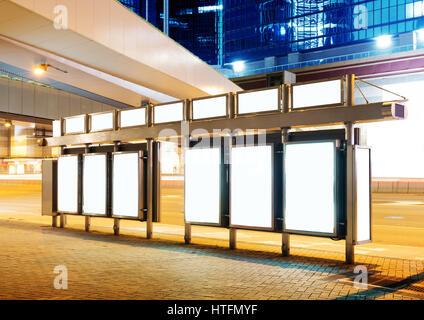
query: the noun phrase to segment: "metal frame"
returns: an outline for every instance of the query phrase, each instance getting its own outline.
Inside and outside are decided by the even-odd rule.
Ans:
[[[140,128],[147,127],[148,125],[148,108],[144,107],[140,107],[142,108],[126,109],[124,109],[118,110],[117,117],[117,129],[122,130],[120,129],[136,128]],[[122,127],[121,122],[121,113],[126,111],[130,111],[137,110],[140,109],[144,109],[145,113],[145,123],[144,125],[140,125],[128,126]]]
[[[345,77],[333,77],[335,78],[330,78],[322,80],[316,81],[309,81],[290,85],[291,89],[290,106],[290,112],[302,111],[303,110],[317,109],[337,106],[344,105],[346,101],[345,92]],[[324,105],[310,106],[298,108],[294,108],[294,96],[293,92],[294,92],[293,88],[297,86],[301,86],[303,85],[320,83],[325,82],[335,81],[336,80],[340,80],[341,90],[340,103],[326,104]]]
[[[333,141],[343,141],[346,148],[336,150],[336,168],[342,176],[341,186],[336,189],[336,197],[339,197],[339,204],[336,208],[339,220],[335,222],[336,231],[341,233],[345,232],[346,246],[346,263],[353,263],[355,243],[352,239],[354,213],[352,199],[353,193],[352,189],[354,177],[352,161],[353,147],[353,136],[351,130],[354,124],[382,120],[404,119],[407,115],[407,108],[399,100],[355,105],[354,100],[355,74],[350,74],[343,77],[331,78],[319,81],[312,81],[292,85],[284,84],[282,90],[281,112],[271,113],[267,112],[261,113],[236,115],[234,93],[228,93],[227,117],[199,119],[194,121],[190,115],[191,102],[184,100],[154,106],[150,104],[146,107],[146,126],[119,128],[115,122],[115,130],[111,131],[88,133],[88,115],[80,115],[74,117],[85,117],[84,132],[64,135],[65,121],[71,117],[61,119],[61,136],[44,139],[40,139],[40,145],[54,147],[61,147],[62,153],[65,147],[114,142],[114,151],[118,151],[118,143],[122,141],[131,141],[148,140],[148,150],[152,151],[153,139],[167,138],[171,133],[186,140],[194,131],[201,129],[208,134],[212,134],[219,130],[240,130],[245,131],[250,129],[271,131],[278,127],[284,137],[282,144],[290,143],[288,135],[288,129],[296,127],[314,127],[341,124],[347,128],[346,137],[339,139],[327,138]],[[293,94],[292,89],[297,85],[322,82],[340,79],[342,85],[340,103],[299,108],[293,108]],[[179,102],[183,103],[182,120],[168,123],[153,124],[154,107]],[[152,202],[153,185],[152,180],[153,176],[152,169],[155,165],[152,161],[152,155],[148,152],[148,160],[144,149],[143,154],[144,158],[141,162],[144,182],[140,182],[143,188],[144,205]],[[228,190],[228,182],[229,165],[224,163],[221,167],[221,216],[222,227],[228,226],[229,215],[223,211],[228,209],[229,202],[228,193],[222,190]],[[290,253],[290,233],[281,225],[284,221],[285,207],[280,203],[285,195],[281,192],[280,197],[281,201],[274,200],[283,214],[282,221],[274,220],[282,234],[282,254],[287,257]],[[230,247],[235,249],[236,239],[236,228],[230,228]],[[138,220],[131,217],[113,217],[116,225],[115,235],[119,233],[119,219]],[[185,239],[188,244],[191,238],[191,230],[190,223],[185,224]],[[221,158],[224,162],[229,156],[229,151],[224,142],[221,152]],[[147,205],[147,209],[143,208],[144,218],[152,216],[153,205]],[[152,236],[152,223],[147,220],[147,238]],[[65,225],[66,213],[60,213],[61,227]],[[310,232],[306,235],[317,236],[327,236],[321,233],[317,234]],[[52,223],[56,227],[57,217],[53,216]],[[183,120],[190,124],[186,127],[181,126]],[[284,177],[284,169],[282,165],[280,176]],[[231,138],[226,136],[221,138],[221,142]],[[285,182],[273,182],[282,184],[285,189]],[[300,141],[297,143],[305,143],[311,141]],[[80,152],[78,148],[72,153]],[[150,193],[145,195],[149,187]],[[280,152],[277,157],[282,157]]]
[[[77,197],[77,212],[75,212],[63,211],[59,210],[59,171],[58,169],[57,180],[57,213],[59,214],[74,215],[81,215],[82,209],[82,164],[81,162],[82,158],[80,154],[76,155],[74,154],[71,154],[67,155],[61,155],[58,157],[58,161],[57,166],[59,170],[59,162],[60,158],[71,157],[76,157],[78,162],[77,184],[78,188]]]
[[[219,208],[220,212],[219,213],[219,223],[213,223],[191,222],[186,220],[185,210],[186,206],[186,196],[184,196],[184,220],[185,224],[200,226],[219,227],[228,227],[226,222],[225,201],[226,197],[227,181],[224,180],[227,175],[227,169],[225,165],[225,158],[224,141],[221,137],[221,145],[218,147],[214,146],[219,149],[220,155],[220,180],[219,187],[220,185],[219,195],[220,199]],[[187,185],[188,184],[184,183],[184,195],[188,194],[187,193]],[[203,147],[198,149],[213,149],[214,145],[209,147]],[[186,166],[184,166],[184,181],[186,177]],[[191,141],[188,149],[193,148]]]
[[[230,164],[231,162],[229,173],[229,187],[228,191],[229,199],[229,210],[230,212],[229,227],[244,230],[262,231],[273,232],[279,232],[277,226],[276,219],[278,216],[278,212],[276,212],[278,208],[276,205],[276,196],[279,192],[275,177],[277,161],[276,152],[276,147],[274,143],[266,143],[265,146],[271,146],[271,168],[272,194],[271,199],[272,203],[272,207],[271,228],[255,227],[240,225],[231,224],[232,206],[231,196],[232,166],[232,150],[236,148],[247,147],[255,147],[262,146],[255,143],[251,144],[246,144],[243,146],[236,147],[231,147],[230,158]]]
[[[117,219],[130,220],[142,221],[146,221],[144,204],[145,202],[144,195],[144,191],[145,183],[146,179],[144,170],[143,151],[124,151],[122,152],[113,152],[111,155],[111,172],[110,177],[112,186],[110,192],[110,217]],[[134,217],[121,215],[115,215],[113,211],[113,197],[114,187],[113,183],[114,167],[115,155],[119,155],[122,154],[138,154],[138,166],[139,170],[138,175],[139,198],[138,205],[138,217]]]
[[[231,112],[230,112],[233,101],[232,100],[233,96],[232,93],[225,93],[227,94],[222,94],[211,96],[191,99],[191,100],[189,104],[189,120],[196,122],[208,121],[212,120],[223,119],[231,118]],[[222,116],[219,116],[211,117],[194,119],[194,102],[204,100],[218,98],[220,97],[226,97],[226,115]]]
[[[96,113],[92,113],[88,114],[88,133],[102,132],[107,131],[112,131],[117,129],[116,121],[117,119],[116,114],[117,114],[116,110],[111,110],[113,111],[105,111]],[[92,130],[92,117],[95,116],[99,115],[103,115],[104,114],[112,114],[112,128],[101,129],[97,130]]]
[[[363,146],[355,145],[353,155],[354,155],[353,164],[354,166],[353,171],[355,175],[355,178],[353,182],[354,195],[353,198],[354,202],[355,218],[353,222],[354,239],[353,240],[355,245],[359,245],[368,243],[372,242],[372,204],[372,192],[371,188],[372,178],[372,168],[371,163],[372,159],[371,154],[371,148]],[[368,150],[369,156],[369,200],[370,208],[369,206],[370,218],[370,239],[368,240],[358,241],[357,238],[357,217],[358,219],[357,210],[357,177],[356,154],[356,149],[361,149]]]
[[[65,117],[61,119],[61,136],[69,136],[83,134],[88,133],[88,119],[87,114],[81,114],[83,115],[78,115],[69,117]],[[74,119],[75,118],[83,118],[84,120],[84,127],[83,131],[81,131],[70,133],[66,133],[66,121],[70,119]]]
[[[100,144],[109,141],[120,141],[139,140],[151,138],[166,138],[169,134],[169,130],[162,129],[173,129],[178,136],[189,135],[195,130],[202,129],[212,133],[217,129],[227,129],[232,130],[239,129],[243,130],[252,128],[259,129],[297,127],[307,127],[325,125],[343,124],[347,122],[360,122],[400,119],[392,114],[392,103],[372,103],[374,104],[349,106],[338,106],[323,108],[315,108],[301,112],[295,112],[271,114],[264,114],[253,117],[239,117],[235,119],[218,119],[211,121],[195,121],[191,122],[187,132],[182,132],[181,123],[155,125],[151,127],[135,128],[128,128],[112,131],[48,138],[46,140],[48,146],[78,145],[91,144]],[[402,105],[398,104],[399,109]]]
[[[152,107],[151,116],[152,124],[153,126],[162,125],[172,124],[179,123],[183,121],[184,121],[185,118],[186,102],[187,104],[186,100],[180,100],[176,101],[167,103],[153,105]],[[182,103],[181,118],[183,120],[177,120],[173,121],[156,123],[155,120],[155,110],[157,107],[161,107],[170,105],[175,104],[179,104],[177,103]]]
[[[283,231],[284,233],[300,235],[309,236],[336,238],[340,237],[339,230],[339,220],[341,214],[338,203],[340,201],[338,193],[339,189],[339,184],[337,180],[338,170],[339,165],[337,153],[338,149],[337,140],[314,140],[312,141],[304,141],[286,142],[284,145],[283,172]],[[311,231],[293,230],[286,228],[286,165],[286,149],[287,145],[302,144],[323,143],[327,143],[331,141],[334,145],[334,177],[335,177],[333,186],[334,192],[334,224],[333,233],[327,233]]]
[[[82,202],[81,213],[83,216],[94,217],[109,217],[110,214],[109,209],[110,195],[108,191],[109,191],[109,186],[108,188],[110,176],[109,174],[110,172],[110,157],[109,153],[87,153],[82,155],[82,175],[81,179],[82,185],[82,196],[81,194]],[[105,171],[106,169],[105,175],[106,179],[105,194],[106,195],[105,200],[105,214],[96,214],[87,212],[84,212],[84,194],[85,196],[84,187],[84,171],[85,157],[94,156],[101,156],[105,156]]]
[[[236,93],[235,102],[235,106],[234,110],[236,117],[243,117],[254,116],[264,114],[276,114],[281,113],[283,108],[282,109],[283,92],[282,85],[278,85],[280,86],[276,86],[265,88],[258,90],[257,89],[242,91]],[[277,104],[278,106],[276,110],[265,111],[246,113],[239,114],[239,96],[244,94],[265,91],[272,90],[274,89],[278,89],[278,100]]]

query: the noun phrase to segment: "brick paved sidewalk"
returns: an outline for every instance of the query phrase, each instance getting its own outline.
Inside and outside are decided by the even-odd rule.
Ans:
[[[357,256],[358,264],[365,264],[369,271],[370,286],[365,290],[357,290],[351,281],[356,276],[353,272],[354,266],[347,266],[333,253],[313,250],[293,249],[293,256],[286,259],[275,253],[240,250],[231,251],[225,248],[201,245],[190,245],[164,240],[148,240],[131,236],[115,236],[98,232],[87,233],[74,229],[54,229],[47,225],[10,220],[0,220],[0,299],[261,299],[424,299],[424,270],[423,261],[392,259],[368,256]],[[65,265],[69,273],[69,290],[54,290],[54,267],[58,265]]]

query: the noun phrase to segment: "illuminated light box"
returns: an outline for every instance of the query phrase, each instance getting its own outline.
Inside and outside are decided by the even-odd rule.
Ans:
[[[141,190],[140,179],[142,172],[141,173],[140,157],[139,153],[117,153],[113,154],[112,185],[112,215],[116,217],[120,217],[139,218],[141,213],[140,211],[141,207]]]
[[[90,130],[91,132],[107,130],[112,130],[114,127],[114,113],[112,112],[107,112],[109,113],[104,113],[94,114],[90,115]]]
[[[58,158],[57,185],[58,191],[57,195],[58,199],[58,212],[65,213],[79,213],[79,157],[75,155],[76,156],[64,156]]]
[[[144,108],[137,108],[139,109],[121,110],[120,113],[120,128],[132,127],[137,126],[142,126],[146,124],[146,109]]]
[[[57,137],[61,136],[62,132],[61,134],[61,122],[60,120],[56,120],[54,121],[53,122],[53,137]]]
[[[295,233],[303,233],[301,232],[329,235],[335,234],[336,206],[336,141],[326,142],[292,143],[287,144],[285,148],[284,160],[285,180],[284,205],[285,209],[284,212],[285,230],[292,231]]]
[[[107,215],[107,158],[106,154],[89,154],[83,156],[83,206],[82,208],[83,214],[102,215]]]
[[[356,211],[357,215],[356,222],[356,242],[365,242],[371,240],[371,208],[370,167],[370,149],[366,148],[356,147],[355,152],[356,183]]]
[[[294,109],[318,106],[325,105],[342,104],[342,82],[339,78],[338,80],[334,80],[314,83],[299,85],[292,85],[292,93],[293,99],[292,104]]]
[[[220,224],[220,190],[221,174],[220,170],[221,164],[221,153],[220,148],[200,149],[193,149],[185,150],[185,221],[189,223],[208,224]]]
[[[156,124],[165,123],[178,122],[183,120],[184,104],[183,102],[176,102],[178,103],[173,103],[162,105],[160,105],[154,106],[153,113],[154,111],[154,123]]]
[[[65,129],[65,134],[70,134],[85,133],[86,123],[86,116],[84,115],[79,115],[81,116],[77,116],[64,119]]]
[[[230,222],[232,226],[237,226],[270,229],[273,227],[273,151],[271,146],[253,146],[249,147],[236,147],[231,150],[231,173],[230,177],[231,195],[230,205],[231,209],[230,218]]]
[[[278,111],[280,108],[280,92],[279,88],[272,88],[274,89],[265,90],[243,93],[238,93],[238,114],[244,114],[264,112],[271,111]]]
[[[217,97],[201,99],[192,101],[193,120],[221,117],[226,117],[227,113],[227,102],[228,96],[226,95]]]

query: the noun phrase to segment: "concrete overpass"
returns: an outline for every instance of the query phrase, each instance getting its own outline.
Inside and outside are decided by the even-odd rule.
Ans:
[[[151,25],[116,1],[112,0],[65,0],[61,1],[49,0],[0,0],[0,62],[31,72],[36,65],[48,64],[68,72],[66,73],[50,67],[40,80],[45,77],[70,86],[82,89],[129,106],[140,106],[142,100],[148,100],[154,103],[166,102],[188,98],[192,98],[241,90],[239,87]]]

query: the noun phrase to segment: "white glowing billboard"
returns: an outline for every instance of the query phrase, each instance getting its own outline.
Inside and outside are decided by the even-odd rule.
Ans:
[[[58,212],[69,213],[78,213],[79,209],[79,157],[75,155],[76,156],[64,156],[58,158],[58,167],[57,186],[58,194],[57,192],[58,200]]]
[[[341,85],[342,83],[340,79],[337,80],[326,81],[307,84],[294,85],[292,88],[293,104],[293,109],[319,106],[324,105],[342,104],[342,89]]]
[[[53,137],[57,137],[61,136],[62,132],[61,134],[61,122],[60,120],[56,120],[54,121],[53,122]]]
[[[244,93],[238,93],[238,114],[245,114],[262,112],[271,111],[278,111],[280,107],[280,99],[279,88],[275,88],[271,89]]]
[[[174,122],[178,122],[183,120],[183,115],[184,103],[182,102],[176,102],[178,103],[173,103],[164,105],[160,105],[154,106],[153,113],[154,111],[154,123],[157,124]]]
[[[284,213],[285,229],[297,233],[305,232],[309,233],[326,234],[335,234],[336,206],[336,192],[335,194],[336,180],[335,172],[336,166],[336,146],[335,142],[311,142],[305,143],[290,143],[286,145],[284,156],[285,183],[284,190]]]
[[[137,126],[142,126],[146,124],[146,109],[144,108],[137,108],[139,109],[121,110],[120,111],[120,128],[132,127]]]
[[[112,212],[113,216],[135,218],[139,218],[140,210],[141,188],[139,184],[141,172],[139,155],[138,151],[133,153],[117,153],[113,154],[112,183]]]
[[[112,112],[107,112],[109,113],[104,113],[94,114],[90,115],[90,130],[91,132],[107,130],[112,130],[114,127],[114,113]]]
[[[221,163],[221,153],[220,148],[200,149],[193,148],[185,151],[185,222],[204,224],[220,224],[220,191],[221,175],[220,171]]]
[[[370,149],[358,147],[355,150],[356,186],[356,242],[362,242],[371,240],[371,207],[370,170]]]
[[[107,162],[107,158],[106,154],[95,154],[91,155],[84,155],[83,160],[83,206],[82,208],[83,214],[94,215],[106,215],[107,213]]]
[[[228,96],[221,96],[219,97],[215,97],[197,100],[193,100],[192,104],[193,114],[193,120],[220,117],[225,117],[227,114],[227,102]]]
[[[231,225],[236,226],[270,229],[273,227],[273,158],[272,146],[251,146],[249,147],[236,147],[231,150],[231,166],[230,183],[231,187],[230,206],[231,209],[230,220]]]
[[[66,134],[70,134],[85,133],[86,120],[86,116],[84,115],[79,115],[81,116],[77,116],[64,119],[65,133]]]

